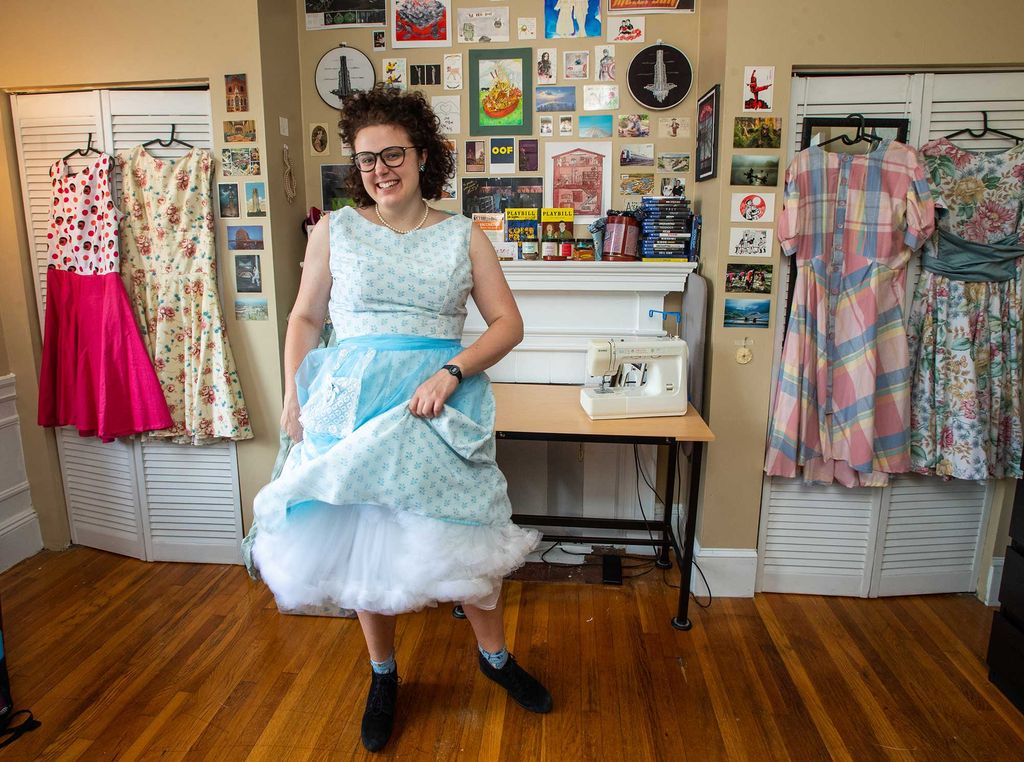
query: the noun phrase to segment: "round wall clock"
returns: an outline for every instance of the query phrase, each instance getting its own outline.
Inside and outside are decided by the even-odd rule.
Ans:
[[[629,64],[627,75],[627,84],[633,98],[639,103],[652,110],[663,110],[671,108],[683,101],[691,88],[693,72],[690,62],[684,53],[676,47],[659,43],[645,48],[638,53]]]
[[[372,89],[375,83],[375,73],[372,63],[368,57],[357,49],[344,45],[326,51],[317,65],[314,76],[316,89],[320,96],[329,106],[338,109],[342,108],[342,98],[352,92]]]

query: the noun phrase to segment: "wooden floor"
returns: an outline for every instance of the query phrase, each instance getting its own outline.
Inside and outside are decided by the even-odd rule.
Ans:
[[[987,682],[984,656],[992,612],[971,596],[937,596],[871,600],[781,595],[716,600],[709,611],[694,610],[695,628],[686,634],[669,628],[675,594],[655,572],[618,588],[580,583],[514,582],[505,585],[506,627],[516,658],[549,685],[556,709],[545,717],[527,714],[478,673],[471,629],[443,608],[400,618],[397,654],[402,681],[396,732],[382,757],[415,760],[610,760],[1021,759],[1024,754],[1024,718]],[[32,709],[44,725],[1,752],[0,759],[122,760],[141,759],[283,760],[364,758],[358,726],[369,672],[359,627],[355,621],[279,615],[266,588],[251,582],[241,567],[146,563],[84,548],[45,552],[0,575],[7,651],[17,705]]]

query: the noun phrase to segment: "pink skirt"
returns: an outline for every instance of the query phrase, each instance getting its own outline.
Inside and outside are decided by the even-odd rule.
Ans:
[[[161,387],[137,325],[119,274],[83,275],[51,267],[47,272],[47,293],[44,337],[40,379],[38,422],[41,426],[74,426],[82,436],[98,436],[105,442],[132,434],[169,428],[172,421]]]

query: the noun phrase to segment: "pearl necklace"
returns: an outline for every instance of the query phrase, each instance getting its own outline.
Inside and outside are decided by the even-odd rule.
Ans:
[[[375,205],[375,211],[380,223],[393,232],[400,234],[406,234],[412,232],[421,228],[425,222],[429,214],[430,208],[424,199],[424,205],[425,209],[422,217],[417,225],[409,230],[401,230],[394,227],[383,218],[379,210],[379,205]]]

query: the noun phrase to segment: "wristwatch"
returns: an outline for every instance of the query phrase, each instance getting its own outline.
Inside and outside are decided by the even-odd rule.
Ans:
[[[457,378],[458,382],[461,383],[463,379],[463,375],[460,367],[454,364],[447,364],[443,366],[443,370],[445,370],[453,376]]]

